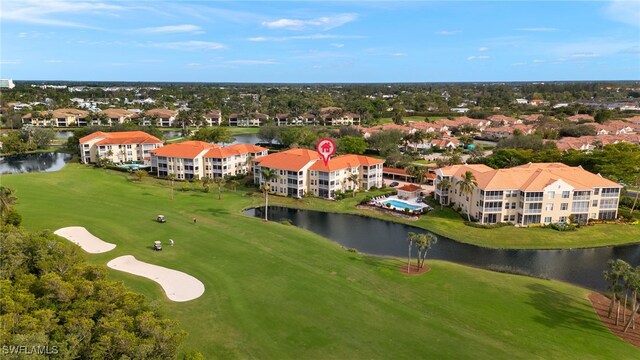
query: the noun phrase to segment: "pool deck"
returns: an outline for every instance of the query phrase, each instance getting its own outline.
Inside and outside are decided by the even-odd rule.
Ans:
[[[388,197],[383,197],[376,199],[372,200],[371,204],[382,207],[386,207],[385,203],[390,200],[394,200],[406,203],[410,205],[418,207],[419,208],[411,211],[420,211],[424,208],[430,208],[427,204],[416,202],[417,198],[407,199],[409,200],[401,199],[396,195],[393,195]],[[404,211],[405,208],[399,208],[395,206],[391,205],[391,208],[398,211]]]

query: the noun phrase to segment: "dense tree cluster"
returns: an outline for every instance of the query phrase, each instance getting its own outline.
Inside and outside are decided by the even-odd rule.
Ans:
[[[127,290],[123,283],[108,280],[105,267],[87,264],[77,246],[62,240],[50,232],[28,233],[19,228],[20,219],[13,206],[17,200],[12,189],[0,187],[0,214],[3,220],[0,230],[1,247],[0,258],[0,345],[8,347],[26,347],[30,350],[36,348],[47,352],[48,358],[71,359],[170,359],[175,358],[184,333],[176,328],[176,324],[160,315],[157,308],[147,303],[142,295]],[[23,355],[2,353],[7,358]]]
[[[2,243],[0,279],[0,343],[6,345],[49,348],[51,358],[118,359],[122,358],[153,359],[174,359],[184,333],[177,330],[174,323],[158,315],[157,309],[146,303],[143,296],[127,290],[122,283],[113,282],[106,278],[106,270],[102,267],[87,264],[76,246],[60,240],[50,232],[28,233],[14,226],[3,226],[1,232]]]
[[[5,136],[2,137],[2,147],[1,152],[5,154],[21,153],[48,148],[55,136],[55,134],[53,130],[45,128],[30,128],[19,131],[8,132]]]

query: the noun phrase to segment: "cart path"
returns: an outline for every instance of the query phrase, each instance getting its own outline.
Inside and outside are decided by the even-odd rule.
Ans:
[[[163,289],[170,300],[177,302],[186,302],[198,298],[204,293],[205,289],[203,283],[194,277],[185,273],[175,270],[139,261],[133,255],[126,255],[113,259],[107,263],[107,267],[117,270],[144,277],[157,282]]]
[[[92,254],[103,253],[110,251],[116,247],[116,245],[104,241],[90,233],[86,228],[77,226],[67,227],[56,230],[54,233],[74,243],[79,246],[85,251]]]

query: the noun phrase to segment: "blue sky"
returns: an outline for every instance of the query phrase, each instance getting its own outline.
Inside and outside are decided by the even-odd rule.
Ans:
[[[183,81],[214,82],[438,82],[463,81],[636,80],[640,80],[640,1],[398,1],[394,2],[372,1],[262,1],[96,1],[2,0],[1,9],[0,77],[18,80]]]

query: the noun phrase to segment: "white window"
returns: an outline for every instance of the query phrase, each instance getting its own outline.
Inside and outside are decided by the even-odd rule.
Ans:
[[[562,216],[560,217],[559,218],[559,222],[561,223],[565,223],[567,218],[566,216]]]
[[[547,193],[547,197],[550,198],[554,198],[555,196],[555,192],[553,191],[548,191]]]
[[[561,203],[561,210],[564,211],[568,209],[568,203]]]
[[[545,210],[548,211],[553,211],[553,203],[546,203],[545,206]]]
[[[551,222],[552,218],[550,217],[545,217],[544,222],[546,224],[552,223]]]
[[[562,198],[567,199],[565,198],[569,198],[570,194],[570,192],[568,191],[563,191],[562,194]]]

